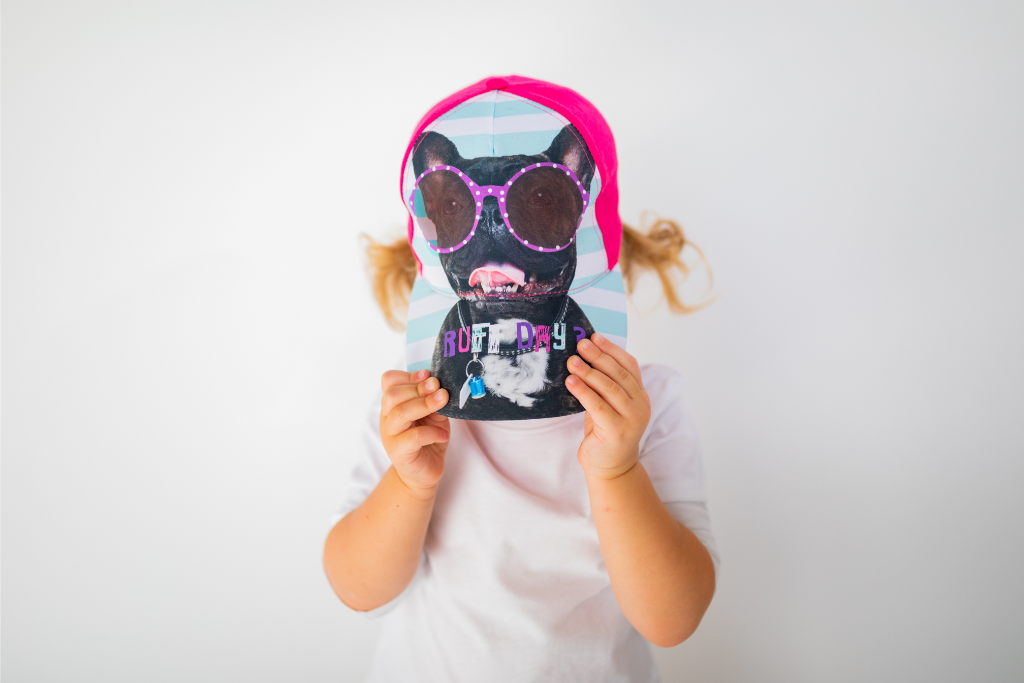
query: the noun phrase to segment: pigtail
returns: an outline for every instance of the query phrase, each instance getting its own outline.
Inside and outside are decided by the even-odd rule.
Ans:
[[[366,244],[367,264],[374,296],[390,327],[397,330],[404,330],[410,295],[417,272],[417,264],[407,238],[401,237],[389,244],[376,242],[370,235],[362,234]]]
[[[652,270],[657,274],[670,310],[679,314],[691,313],[707,305],[708,300],[692,305],[683,302],[678,292],[673,270],[678,270],[684,280],[691,274],[691,267],[681,257],[683,251],[688,245],[696,252],[708,273],[708,292],[713,283],[710,267],[702,251],[685,237],[682,227],[673,220],[656,218],[645,233],[624,224],[619,262],[624,279],[627,293],[632,293],[638,276],[644,271]]]

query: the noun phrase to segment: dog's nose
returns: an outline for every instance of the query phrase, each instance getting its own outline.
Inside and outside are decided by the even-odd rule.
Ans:
[[[495,237],[500,237],[505,228],[505,223],[496,197],[486,197],[483,202],[480,224],[477,229],[482,228]]]

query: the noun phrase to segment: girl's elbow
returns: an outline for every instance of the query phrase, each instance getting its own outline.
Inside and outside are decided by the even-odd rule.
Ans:
[[[332,572],[332,568],[325,558],[324,567],[328,582],[336,596],[345,606],[354,611],[361,612],[369,612],[384,604],[378,600],[375,600],[363,594],[350,584],[357,583],[349,577],[345,577],[337,567]]]
[[[698,619],[692,623],[682,623],[667,625],[659,628],[651,629],[649,633],[641,633],[648,641],[657,646],[663,648],[669,648],[674,647],[682,643],[690,637],[696,630],[700,620]]]
[[[712,575],[710,584],[698,604],[693,605],[688,609],[681,609],[670,617],[662,619],[643,630],[638,629],[645,638],[654,645],[665,648],[674,647],[682,643],[695,633],[710,605],[714,592],[714,579]]]
[[[335,592],[340,601],[351,610],[359,612],[369,612],[381,606],[383,603],[373,601],[352,592],[336,590]]]

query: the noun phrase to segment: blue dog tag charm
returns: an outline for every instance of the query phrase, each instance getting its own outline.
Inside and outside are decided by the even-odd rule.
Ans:
[[[476,399],[484,397],[486,393],[484,382],[482,378],[472,374],[463,385],[460,391],[459,402],[459,407],[463,408],[469,397]]]
[[[485,385],[482,377],[472,374],[469,369],[473,362],[479,363],[483,371],[483,366],[478,358],[478,354],[474,353],[474,357],[467,365],[466,372],[467,380],[462,386],[459,397],[459,405],[460,409],[464,407],[467,400],[471,397],[475,399],[481,398],[486,395]]]

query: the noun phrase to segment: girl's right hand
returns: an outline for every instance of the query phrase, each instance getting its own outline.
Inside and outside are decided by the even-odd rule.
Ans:
[[[382,397],[379,430],[384,447],[399,477],[409,488],[412,495],[425,499],[433,496],[443,472],[445,454],[450,431],[449,419],[435,413],[448,402],[448,392],[440,387],[439,381],[424,370],[413,373],[391,370],[382,375]]]

